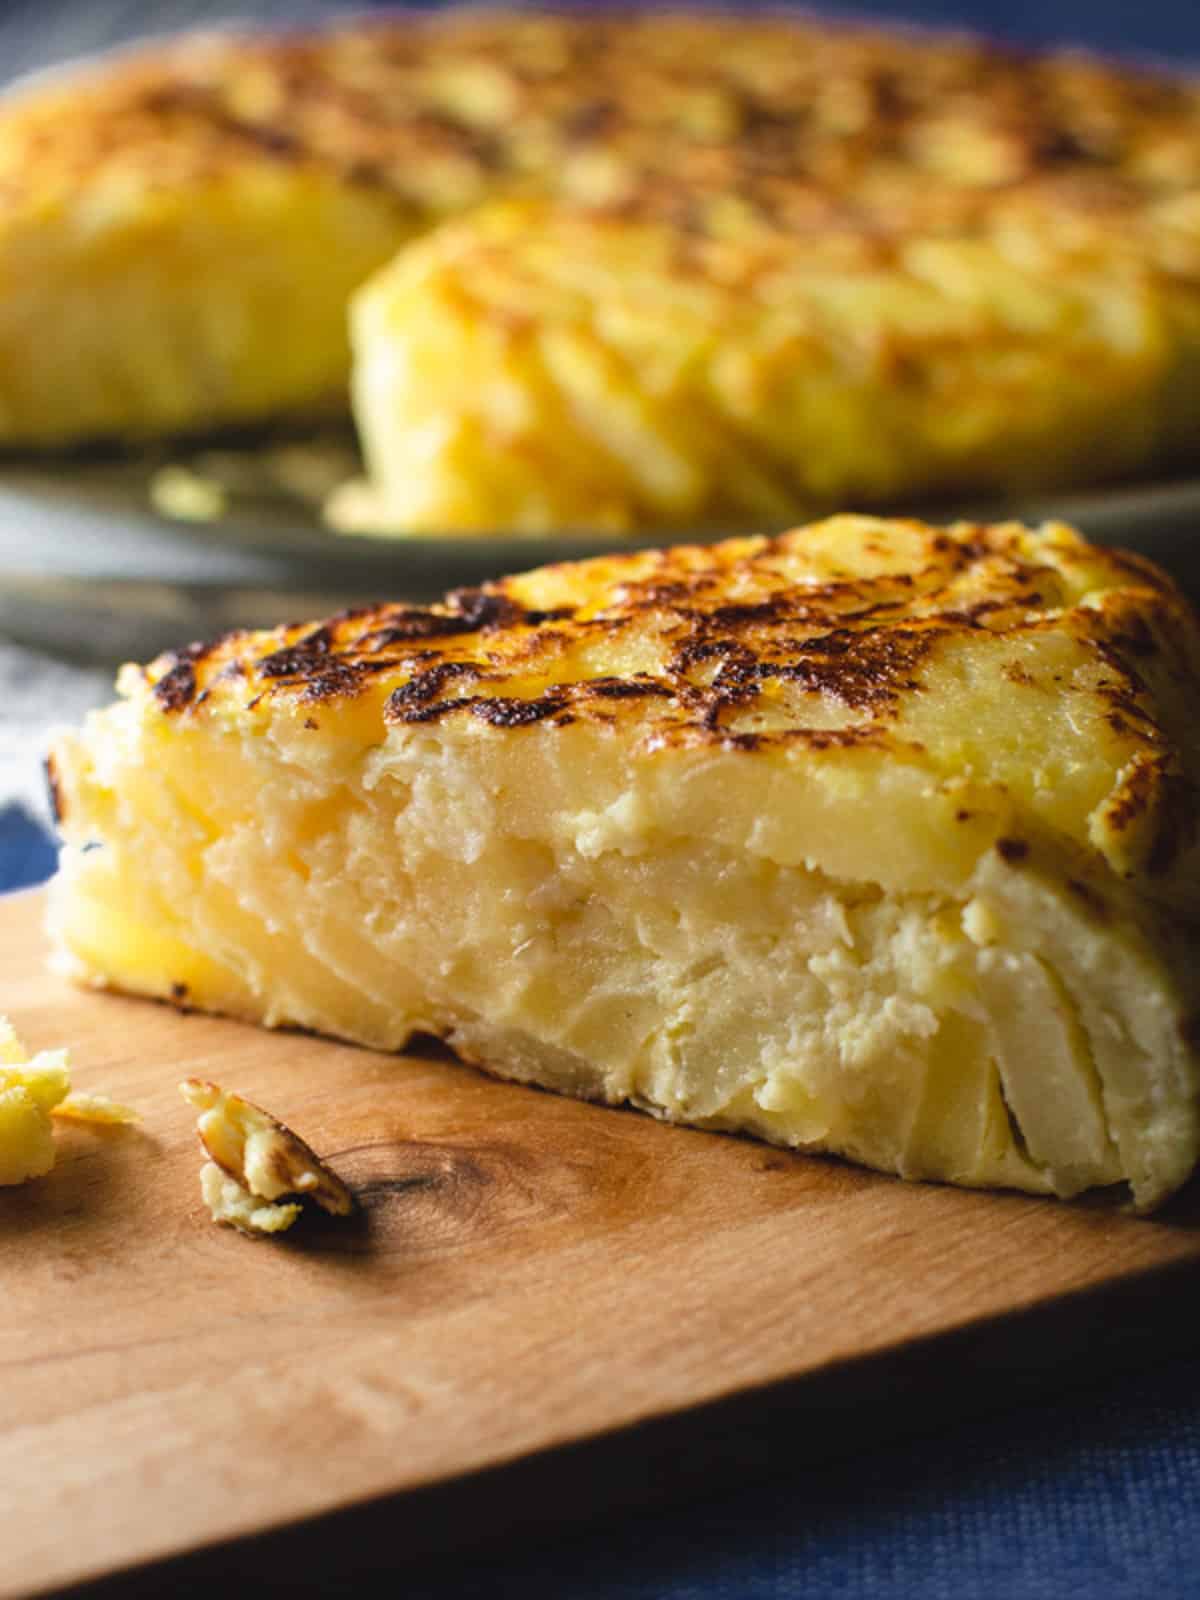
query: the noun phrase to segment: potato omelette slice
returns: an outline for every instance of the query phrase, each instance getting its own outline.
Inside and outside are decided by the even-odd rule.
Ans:
[[[394,604],[195,646],[121,672],[121,700],[57,742],[51,764],[66,849],[51,901],[58,965],[81,980],[279,1026],[297,1025],[391,1051],[428,1032],[495,1074],[693,1124],[840,1155],[908,1177],[1071,1195],[1093,1186],[1127,1184],[1139,1208],[1153,1208],[1188,1177],[1200,1149],[1196,1001],[1200,642],[1195,615],[1163,573],[1136,557],[1091,547],[1066,526],[954,525],[844,515],[785,534],[548,566],[419,608]]]

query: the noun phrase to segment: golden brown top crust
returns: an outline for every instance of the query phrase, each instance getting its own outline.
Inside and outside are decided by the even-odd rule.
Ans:
[[[562,563],[449,595],[441,604],[419,607],[393,604],[342,613],[325,622],[233,635],[160,658],[146,672],[161,710],[173,714],[231,693],[242,705],[283,698],[314,707],[386,691],[387,724],[424,724],[463,710],[496,727],[517,727],[548,719],[562,726],[582,716],[609,721],[618,702],[656,701],[678,730],[723,735],[728,716],[762,700],[772,686],[789,685],[797,707],[807,695],[834,701],[848,714],[841,736],[861,735],[894,718],[903,699],[921,694],[920,664],[949,638],[1005,640],[1055,627],[1087,640],[1106,667],[1113,719],[1144,727],[1147,715],[1136,704],[1141,677],[1165,649],[1153,624],[1195,627],[1186,604],[1166,575],[1142,557],[1090,547],[1060,524],[1037,533],[1017,524],[932,527],[915,521],[843,516],[785,534]],[[763,729],[762,738],[797,730],[786,724]],[[1013,663],[1006,674],[1019,683],[1021,668]]]
[[[262,165],[303,165],[395,197],[401,209],[424,221],[504,193],[547,195],[578,206],[660,218],[693,235],[718,239],[756,229],[834,232],[884,242],[898,233],[982,227],[997,204],[1103,217],[1135,213],[1200,183],[1200,91],[1194,83],[1065,54],[1027,58],[962,38],[895,33],[802,20],[689,15],[561,16],[480,10],[344,25],[315,35],[207,35],[163,46],[17,96],[0,116],[0,197],[11,207],[49,203],[91,181],[165,188]]]
[[[188,647],[122,679],[125,692],[146,701],[149,715],[183,729],[196,718],[241,730],[274,727],[289,739],[329,735],[362,748],[424,736],[434,726],[457,737],[527,738],[531,729],[624,733],[626,744],[654,757],[716,749],[785,762],[818,751],[826,761],[889,760],[918,765],[935,784],[981,783],[1075,843],[1098,849],[1121,874],[1159,880],[1186,855],[1179,894],[1200,896],[1200,728],[1193,712],[1200,679],[1200,626],[1167,576],[1141,557],[1089,546],[1067,527],[961,524],[943,530],[915,521],[841,515],[781,536],[630,553],[544,567],[421,607],[392,604]]]

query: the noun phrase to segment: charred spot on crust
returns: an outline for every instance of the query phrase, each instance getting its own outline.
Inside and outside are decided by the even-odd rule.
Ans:
[[[945,609],[938,613],[939,621],[977,630],[988,628],[1003,630],[1004,625],[1015,617],[1020,620],[1023,612],[1036,612],[1043,602],[1043,597],[1038,592],[1026,592],[978,601],[964,607]]]
[[[172,713],[180,711],[188,706],[195,696],[197,687],[195,669],[192,661],[185,659],[176,661],[154,684],[154,695],[165,712]]]
[[[478,631],[477,626],[464,616],[417,609],[410,609],[391,614],[386,624],[373,632],[368,641],[371,648],[384,648],[417,640],[451,636]]]
[[[1109,827],[1118,832],[1124,831],[1149,810],[1161,779],[1161,762],[1142,756],[1135,759],[1116,796],[1106,809],[1105,819]]]
[[[405,685],[390,696],[385,714],[388,721],[404,724],[419,724],[435,721],[454,712],[465,710],[495,728],[511,729],[525,726],[556,717],[560,726],[573,719],[559,716],[569,707],[570,697],[565,689],[555,687],[537,698],[523,699],[499,696],[460,696],[441,701],[431,700],[445,679],[428,678],[424,685],[419,684],[415,693],[409,694],[410,685]]]
[[[384,665],[376,662],[366,663],[339,659],[325,662],[305,676],[301,698],[308,702],[318,702],[342,697],[348,698],[358,693],[362,687],[364,679],[377,671],[384,670]]]
[[[366,679],[401,665],[400,658],[377,652],[363,654],[348,653],[339,649],[332,624],[324,624],[290,646],[283,646],[259,659],[258,673],[274,687],[295,687],[304,701],[316,702],[357,695]]]
[[[292,645],[280,648],[261,658],[258,664],[258,671],[265,678],[274,679],[304,676],[312,673],[317,665],[329,652],[332,640],[332,630],[327,624],[317,628]]]
[[[723,661],[731,657],[738,656],[751,663],[756,659],[744,643],[730,638],[688,637],[680,646],[672,661],[672,669],[683,674],[692,667],[713,660]]]
[[[868,627],[861,630],[836,630],[805,643],[799,658],[793,662],[771,664],[763,669],[765,675],[778,676],[832,696],[851,708],[874,710],[894,702],[901,693],[916,691],[920,685],[913,672],[930,650],[938,634],[932,628]]]
[[[879,746],[885,738],[878,729],[868,726],[837,729],[805,728],[788,730],[784,737],[792,741],[800,742],[815,750],[847,749],[868,746]],[[909,748],[917,748],[910,744]]]
[[[480,668],[469,662],[448,662],[442,661],[417,673],[404,684],[392,692],[385,707],[385,720],[404,720],[404,713],[411,708],[425,706],[435,700],[447,683],[461,677],[478,677]]]
[[[721,627],[735,628],[740,625],[768,623],[791,619],[795,612],[795,601],[781,594],[764,601],[718,606],[708,614],[712,622]]]
[[[670,698],[674,692],[669,685],[645,674],[637,674],[629,678],[604,677],[589,679],[578,685],[579,690],[590,696],[594,695],[604,699],[630,699],[642,697]]]
[[[571,616],[570,608],[540,611],[526,610],[504,593],[493,590],[466,588],[450,592],[442,609],[427,607],[390,608],[380,622],[361,642],[365,648],[378,649],[401,643],[491,631],[523,624],[533,626]]]
[[[511,598],[498,590],[465,588],[450,592],[447,598],[447,604],[456,608],[460,615],[463,631],[482,631],[519,625],[536,627],[548,622],[566,619],[573,615],[573,608],[567,606],[542,610],[524,608]]]
[[[1134,736],[1155,741],[1158,735],[1157,725],[1152,714],[1130,694],[1111,686],[1101,686],[1097,693],[1113,708],[1107,713],[1106,720],[1114,732],[1121,736]]]
[[[410,725],[434,722],[455,711],[469,707],[475,703],[471,697],[458,697],[427,704],[403,705],[396,707],[389,702],[387,720],[400,724]]]
[[[561,715],[569,706],[595,698],[602,700],[673,699],[675,692],[669,685],[642,673],[629,678],[602,677],[565,685],[555,685],[539,698],[530,699],[496,696],[457,696],[439,702],[437,698],[447,684],[462,678],[478,680],[487,676],[475,662],[440,662],[419,672],[389,695],[384,714],[386,721],[406,723],[426,722],[464,708],[495,727],[518,727],[553,716],[557,726],[565,726],[577,719],[572,715]]]
[[[522,618],[522,610],[512,599],[498,592],[481,589],[465,588],[450,592],[446,603],[456,610],[461,631],[478,631],[488,628],[511,625]]]
[[[789,744],[798,744],[815,751],[843,750],[867,747],[879,747],[884,741],[884,736],[877,729],[870,727],[853,727],[840,729],[812,728],[791,728],[777,734],[763,734],[751,731],[737,731],[719,728],[715,730],[722,748],[747,751],[754,751],[779,740]]]
[[[763,682],[773,679],[795,683],[807,690],[830,695],[851,709],[882,711],[904,693],[920,688],[914,671],[931,649],[939,632],[936,626],[910,627],[882,623],[858,628],[837,628],[810,638],[780,640],[766,656],[737,638],[688,638],[677,651],[671,666],[682,676],[697,666],[715,659],[720,663],[709,686],[726,698],[752,696]],[[770,609],[771,620],[796,620],[786,607],[777,604]],[[727,619],[731,608],[722,608]]]
[[[566,696],[560,692],[549,692],[535,700],[523,700],[504,697],[490,697],[474,699],[469,702],[470,713],[496,728],[515,728],[537,723],[562,711],[566,705]]]
[[[565,621],[571,619],[575,613],[573,607],[565,606],[543,610],[530,610],[523,613],[520,621],[529,626],[539,626],[548,622]]]

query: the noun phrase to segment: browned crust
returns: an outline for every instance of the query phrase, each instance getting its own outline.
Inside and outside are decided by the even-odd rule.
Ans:
[[[306,168],[387,194],[412,216],[439,217],[497,194],[536,193],[669,222],[686,241],[729,228],[727,197],[735,196],[751,228],[843,235],[886,260],[891,241],[913,231],[970,230],[996,204],[1032,203],[1102,219],[1119,218],[1200,181],[1200,100],[1189,81],[1065,54],[1026,56],[968,39],[792,19],[699,15],[561,15],[458,9],[448,14],[353,22],[315,33],[210,35],[154,48],[67,82],[28,91],[2,113],[0,202],[15,206],[70,191],[111,170],[164,189],[264,164]],[[582,166],[601,157],[607,175],[599,192],[579,187]]]
[[[1109,722],[1155,759],[1166,749],[1142,675],[1159,651],[1143,610],[1183,614],[1170,580],[1138,565],[1138,590],[1130,589],[1123,560],[1083,548],[1107,594],[1106,627],[1093,611],[1061,614],[1067,595],[1061,573],[1023,553],[1014,526],[961,525],[945,531],[904,522],[922,538],[922,558],[912,570],[881,570],[871,578],[828,576],[797,584],[786,568],[806,551],[807,529],[783,537],[604,558],[533,574],[571,589],[577,605],[532,606],[528,579],[508,579],[456,592],[435,606],[384,605],[266,634],[237,634],[160,659],[148,673],[164,714],[201,710],[209,696],[231,694],[252,707],[291,700],[306,708],[377,695],[384,726],[424,725],[463,713],[501,732],[587,720],[598,723],[651,714],[663,739],[712,739],[749,750],[768,742],[800,741],[822,750],[878,742],[909,698],[921,693],[927,663],[957,637],[1017,638],[1047,627],[1069,627],[1098,666],[1094,691],[1109,708]],[[592,645],[617,647],[636,635],[653,635],[656,665],[617,677],[573,664]],[[776,720],[756,729],[745,720],[788,695],[836,701],[846,726],[808,726]],[[1122,827],[1143,798],[1135,780],[1113,815]]]
[[[839,572],[821,523],[783,536],[603,557],[455,592],[433,606],[386,605],[258,634],[239,633],[162,658],[145,671],[155,701],[165,716],[201,716],[230,699],[257,716],[283,712],[310,730],[312,707],[363,704],[373,738],[466,716],[500,736],[524,737],[532,727],[632,724],[657,747],[716,744],[735,752],[800,746],[817,751],[887,748],[904,758],[923,749],[905,727],[906,713],[950,651],[994,640],[996,664],[1012,662],[1022,640],[1048,629],[1069,635],[1079,684],[1034,677],[1018,665],[1002,673],[1016,693],[1082,694],[1114,738],[1114,788],[1104,813],[1112,836],[1139,837],[1134,853],[1146,871],[1160,877],[1196,840],[1197,792],[1149,680],[1194,684],[1200,653],[1194,617],[1168,578],[1150,564],[1088,547],[1067,530],[1052,531],[1048,545],[1014,524],[938,527],[870,520],[852,535],[873,575]],[[622,675],[580,664],[617,657],[629,647],[646,663]],[[1022,838],[1002,838],[997,846],[1004,860],[1017,865],[1030,848]]]
[[[384,718],[393,723],[424,722],[464,708],[501,728],[539,720],[565,704],[596,709],[653,698],[694,710],[753,698],[772,682],[793,683],[869,715],[881,715],[905,695],[919,691],[921,663],[948,637],[980,634],[1000,639],[1063,623],[1064,585],[1058,572],[1019,554],[1017,526],[965,524],[942,530],[909,522],[894,525],[923,533],[925,560],[915,569],[796,584],[775,569],[804,548],[809,529],[768,538],[602,558],[543,569],[576,589],[579,603],[546,609],[523,604],[521,577],[454,592],[434,605],[384,604],[260,633],[238,631],[162,656],[147,671],[156,699],[167,714],[197,707],[221,689],[256,701],[267,695],[330,703],[354,698],[375,681],[389,690]],[[1154,720],[1135,664],[1161,651],[1140,610],[1129,606],[1102,631],[1084,617],[1079,622],[1106,674],[1096,686],[1116,717],[1145,728]],[[654,628],[662,643],[662,670],[555,679],[560,662],[577,646],[641,628]],[[1122,554],[1080,547],[1095,566],[1106,603],[1134,591],[1152,610],[1188,614],[1172,582],[1150,563],[1138,564],[1138,590],[1127,585]],[[549,679],[543,692],[518,698],[528,709],[508,714],[511,696],[478,689],[536,673]],[[732,582],[761,591],[750,601],[728,601]],[[1029,676],[1015,669],[1005,675],[1027,687]]]

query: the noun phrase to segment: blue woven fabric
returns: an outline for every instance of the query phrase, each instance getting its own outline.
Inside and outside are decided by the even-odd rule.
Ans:
[[[49,835],[20,809],[14,806],[0,811],[0,893],[36,885],[53,874],[58,852]]]
[[[509,1596],[532,1600],[844,1600],[848,1597],[918,1596],[925,1600],[1191,1600],[1200,1588],[1200,1366],[1180,1362],[1150,1377],[1114,1382],[1104,1389],[871,1453],[851,1462],[780,1475],[769,1482],[538,1549],[536,1554],[440,1565],[436,1575],[408,1574],[406,1600]]]

